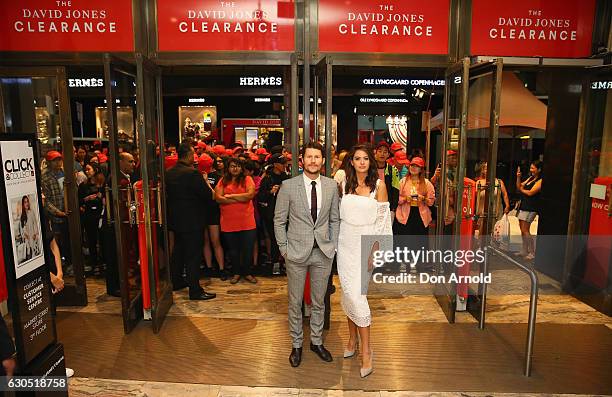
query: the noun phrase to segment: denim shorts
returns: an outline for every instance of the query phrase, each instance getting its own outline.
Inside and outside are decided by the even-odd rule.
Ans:
[[[519,210],[517,216],[519,220],[522,220],[528,223],[532,223],[534,220],[538,212],[532,211]]]

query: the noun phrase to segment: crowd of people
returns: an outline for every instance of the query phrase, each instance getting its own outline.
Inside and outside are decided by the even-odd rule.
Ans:
[[[440,166],[430,180],[426,177],[425,154],[419,148],[409,152],[399,143],[360,144],[337,153],[332,146],[331,175],[325,176],[325,150],[319,142],[309,142],[298,155],[298,176],[291,178],[292,153],[282,145],[269,148],[246,148],[238,141],[229,148],[219,144],[210,146],[201,141],[185,140],[176,147],[170,145],[164,148],[164,157],[172,285],[175,292],[188,287],[190,300],[212,300],[216,295],[200,286],[201,273],[235,284],[241,281],[258,284],[257,276],[287,275],[289,302],[289,326],[293,347],[289,360],[292,366],[300,365],[302,352],[302,306],[307,275],[310,274],[310,304],[311,348],[324,362],[333,360],[322,342],[324,301],[334,258],[342,288],[342,306],[347,316],[350,337],[344,352],[344,358],[352,358],[360,345],[362,361],[361,375],[371,374],[373,354],[369,346],[370,309],[364,291],[361,264],[361,235],[420,237],[422,246],[427,246],[426,237],[436,222],[437,208],[434,204],[440,189]],[[91,147],[84,146],[76,148],[74,166],[85,252],[87,257],[86,273],[96,275],[105,274],[108,294],[120,297],[115,226],[124,228],[122,241],[133,276],[137,273],[138,247],[133,229],[123,224],[116,226],[107,213],[113,192],[107,151],[97,142]],[[62,154],[54,149],[45,153],[41,180],[48,230],[45,244],[51,244],[55,265],[51,277],[55,292],[63,290],[64,261],[70,267],[70,245],[64,189],[65,179]],[[523,241],[523,256],[533,260],[534,244],[528,228],[538,212],[542,175],[541,161],[531,163],[529,177],[523,180],[519,168],[516,175],[516,188],[522,198],[516,207]],[[139,152],[134,145],[124,144],[119,147],[119,190],[130,190],[140,178]],[[496,218],[511,211],[508,193],[502,180],[496,178],[494,208]],[[447,188],[455,189],[456,153],[450,149],[447,153]],[[479,196],[486,190],[487,162],[477,164],[475,185]],[[451,231],[455,212],[453,194],[448,194],[443,226],[446,232]],[[26,196],[22,203],[23,230],[27,230],[29,204]],[[372,245],[367,271],[372,272],[372,252],[380,248],[382,240]],[[484,197],[479,197],[475,215],[484,214]],[[477,220],[475,230],[482,228],[482,220]]]
[[[285,260],[280,253],[274,230],[274,216],[277,197],[282,183],[290,177],[292,155],[286,146],[267,148],[246,147],[239,141],[227,148],[222,145],[209,145],[202,141],[187,140],[178,146],[167,145],[164,149],[171,251],[175,253],[171,259],[172,279],[175,291],[191,285],[190,296],[195,299],[213,299],[215,294],[202,292],[196,281],[201,273],[234,284],[242,280],[257,284],[257,276],[286,275]],[[440,170],[439,165],[430,181],[425,174],[425,155],[421,149],[408,150],[401,144],[382,141],[369,146],[377,178],[384,184],[389,205],[394,235],[426,236],[433,225],[438,212],[434,202],[440,188]],[[114,230],[105,202],[111,183],[108,151],[99,141],[89,145],[80,146],[74,150],[74,168],[78,191],[83,247],[86,257],[85,272],[89,275],[105,275],[108,295],[120,296]],[[50,150],[45,153],[41,181],[46,200],[45,207],[53,233],[67,266],[66,273],[71,274],[71,254],[64,186],[63,156],[59,151]],[[529,178],[522,180],[519,168],[516,187],[523,199],[516,206],[523,242],[522,257],[534,259],[534,242],[529,230],[537,212],[539,192],[541,188],[541,163],[535,160],[531,165]],[[119,148],[120,187],[131,186],[139,179],[139,153],[135,145],[123,142]],[[343,150],[338,153],[332,145],[330,164],[331,176],[341,188],[351,173],[351,151]],[[497,178],[495,188],[496,219],[511,210],[508,192],[502,180]],[[487,170],[486,161],[477,164],[475,177],[478,194],[483,196]],[[126,250],[136,272],[138,253],[136,238],[128,238]],[[451,233],[455,210],[450,196],[444,223],[445,233]],[[447,152],[447,177],[452,183],[456,166],[456,151]],[[198,175],[199,196],[185,199],[185,187],[195,180]],[[484,197],[478,197],[476,215],[483,213]],[[184,254],[195,250],[202,251],[202,258]],[[298,173],[303,173],[303,159],[299,154]],[[482,218],[476,222],[475,230],[482,228]],[[319,171],[325,175],[324,163]]]

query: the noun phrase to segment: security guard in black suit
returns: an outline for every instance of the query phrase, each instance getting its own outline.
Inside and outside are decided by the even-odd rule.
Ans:
[[[194,167],[194,151],[189,142],[182,142],[177,149],[178,155],[178,161],[176,165],[168,170],[166,174],[166,182],[168,221],[168,228],[175,233],[175,242],[171,262],[172,280],[175,291],[189,286],[189,298],[193,300],[206,300],[214,298],[216,294],[206,292],[199,284],[199,277],[203,248],[203,228],[206,223],[206,206],[212,199],[212,190],[207,186],[203,177]],[[187,281],[182,278],[183,269],[186,269]]]

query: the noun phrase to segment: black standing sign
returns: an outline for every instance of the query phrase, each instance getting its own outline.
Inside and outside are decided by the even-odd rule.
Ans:
[[[1,134],[0,139],[0,165],[2,163],[3,181],[0,185],[0,221],[2,229],[2,248],[6,270],[8,291],[10,298],[19,373],[25,375],[40,375],[62,372],[56,367],[65,368],[62,345],[57,345],[57,337],[54,317],[51,305],[52,286],[47,258],[53,258],[52,254],[46,251],[43,234],[43,226],[45,221],[40,186],[40,170],[35,136],[28,134]],[[56,356],[59,346],[62,358],[58,364],[57,356],[52,363],[44,357],[50,354]]]

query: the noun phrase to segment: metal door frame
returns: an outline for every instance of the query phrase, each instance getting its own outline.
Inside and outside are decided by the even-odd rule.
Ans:
[[[104,54],[104,70],[105,88],[110,130],[109,137],[109,148],[111,175],[111,186],[112,196],[114,233],[117,251],[117,265],[118,269],[121,294],[121,301],[124,330],[126,334],[131,332],[135,327],[143,316],[142,305],[142,291],[139,292],[133,300],[129,300],[128,281],[124,276],[123,266],[125,262],[124,253],[121,247],[124,236],[121,226],[117,222],[121,222],[118,182],[117,178],[120,172],[119,168],[117,118],[113,85],[113,74],[117,72],[133,76],[135,84],[137,81],[136,70],[135,66],[109,54]],[[136,129],[134,134],[138,134],[138,129]]]
[[[152,118],[150,125],[157,127],[158,144],[162,152],[164,147],[163,106],[161,68],[147,59],[141,54],[137,54],[137,110],[138,118],[137,127],[139,131],[138,137],[140,150],[142,185],[144,200],[144,219],[146,240],[148,261],[150,294],[152,307],[151,312],[154,333],[158,333],[169,310],[173,303],[172,286],[170,282],[166,283],[165,287],[162,291],[159,300],[156,295],[157,287],[155,276],[152,230],[156,223],[161,223],[163,230],[163,245],[166,259],[166,278],[170,281],[170,259],[167,224],[163,221],[166,217],[164,158],[160,156],[156,159],[160,170],[159,181],[160,185],[154,188],[150,184],[148,165],[153,159],[149,159],[146,147],[148,138],[151,134],[147,129],[146,118]],[[149,77],[153,77],[155,81],[155,94],[153,98],[147,97],[145,90],[145,79]],[[151,220],[151,193],[154,189],[158,194],[156,199],[158,214],[158,220]],[[157,118],[152,112],[157,105]]]
[[[75,284],[66,284],[64,290],[56,296],[58,306],[86,306],[88,302],[82,250],[82,231],[80,223],[80,215],[77,184],[74,175],[74,167],[73,136],[70,104],[67,86],[66,72],[65,67],[33,66],[26,67],[0,66],[0,77],[42,77],[55,78],[60,111],[59,115],[61,128],[60,133],[60,142],[62,146],[64,171],[69,177],[65,177],[65,192],[67,204],[67,217],[70,240],[70,249],[75,280]],[[5,133],[3,102],[2,94],[0,90],[0,133]]]
[[[331,56],[323,56],[318,62],[313,65],[313,79],[312,79],[314,99],[313,98],[314,108],[313,119],[315,134],[315,141],[318,136],[319,107],[318,98],[322,96],[321,108],[325,118],[324,124],[325,132],[325,171],[327,176],[330,176],[332,164],[331,160],[331,140],[332,118],[332,100],[333,96],[332,89],[332,81],[333,61]],[[324,83],[323,87],[319,86],[322,80]],[[323,94],[319,91],[323,88]]]
[[[464,179],[466,168],[467,132],[469,103],[469,82],[474,79],[481,78],[486,74],[494,73],[494,82],[492,87],[491,104],[489,119],[489,143],[487,183],[491,186],[491,181],[495,181],[497,160],[499,121],[499,113],[501,94],[501,80],[503,65],[502,59],[496,59],[489,62],[471,65],[468,57],[448,68],[445,74],[444,119],[444,128],[442,134],[443,147],[438,207],[442,209],[438,214],[436,228],[436,247],[440,249],[443,236],[445,212],[445,204],[447,197],[447,144],[449,137],[448,131],[450,112],[450,91],[455,83],[452,79],[461,74],[461,101],[459,131],[459,140],[457,164],[457,171],[455,175],[456,188],[455,217],[452,236],[460,236],[461,224],[463,216],[463,201]],[[445,295],[438,295],[434,292],[435,297],[450,323],[455,323],[456,297],[456,285],[452,282],[450,292],[444,285]],[[471,306],[469,311],[479,320],[482,307],[480,304]],[[485,213],[491,207],[494,197],[488,194],[486,196]],[[458,237],[453,237],[453,248],[458,249],[460,241]],[[490,230],[492,218],[488,217],[486,230]],[[482,288],[479,288],[478,296],[482,295]],[[435,291],[440,290],[438,284]]]

